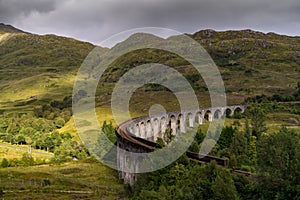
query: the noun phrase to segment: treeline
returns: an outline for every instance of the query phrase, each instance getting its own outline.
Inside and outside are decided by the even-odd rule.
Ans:
[[[0,140],[12,144],[25,145],[29,145],[33,148],[55,153],[55,160],[63,160],[75,157],[80,159],[85,157],[88,155],[88,151],[78,142],[74,140],[73,136],[69,133],[60,133],[56,130],[62,128],[65,124],[70,119],[71,115],[72,97],[66,97],[61,101],[52,101],[48,104],[35,107],[33,115],[27,114],[3,114],[0,118]]]
[[[270,134],[266,134],[266,115],[263,109],[258,106],[251,106],[243,117],[245,124],[243,128],[239,121],[235,121],[233,125],[229,126],[223,128],[220,136],[211,154],[215,156],[228,158],[229,162],[230,168],[239,169],[251,172],[252,176],[248,177],[236,174],[230,172],[230,169],[217,166],[215,162],[205,165],[200,166],[196,163],[183,156],[176,162],[166,168],[151,173],[140,175],[136,184],[132,187],[127,186],[132,199],[163,199],[167,200],[180,199],[265,199],[299,199],[300,195],[299,185],[300,187],[300,133],[283,127],[277,132]],[[206,135],[199,126],[195,138],[189,150],[197,153]],[[168,140],[173,138],[167,129],[165,136],[159,140],[164,145],[168,145]]]
[[[300,82],[298,82],[298,84],[294,93],[290,94],[273,94],[272,96],[268,96],[263,94],[261,95],[257,95],[253,97],[249,97],[244,101],[247,103],[259,103],[276,102],[287,102],[296,101],[300,101]]]
[[[31,145],[35,148],[40,149],[46,149],[49,151],[53,150],[54,145],[52,143],[60,144],[60,141],[58,140],[54,143],[56,136],[59,134],[55,130],[57,128],[53,120],[49,120],[42,118],[37,118],[31,115],[25,114],[27,115],[17,116],[18,115],[12,116],[8,116],[4,115],[0,117],[0,139],[6,142],[13,144],[19,144],[21,145],[26,144]]]
[[[300,103],[296,103],[293,101],[300,101],[300,97],[296,98],[290,95],[282,94],[276,94],[272,96],[267,96],[263,94],[264,95],[258,95],[254,97],[250,97],[245,100],[245,103],[250,104],[259,104],[268,112],[288,112],[292,114],[296,114],[299,115],[300,113]]]
[[[242,176],[235,176],[231,174],[229,170],[218,166],[213,162],[208,165],[203,165],[201,166],[194,162],[188,160],[187,156],[182,156],[177,162],[165,168],[155,172],[153,172],[139,176],[139,179],[133,187],[127,187],[131,195],[131,199],[141,200],[148,199],[176,200],[205,199],[226,199],[230,200],[234,199],[251,197],[253,192],[252,189],[252,183],[246,178]]]
[[[243,116],[244,126],[241,125],[240,121],[235,121],[231,126],[227,126],[222,129],[221,134],[217,141],[215,146],[211,153],[213,155],[219,157],[224,157],[229,159],[229,165],[231,168],[238,169],[251,172],[256,172],[257,162],[257,143],[264,134],[266,134],[267,129],[266,122],[267,117],[265,112],[262,107],[253,106],[248,108],[246,112]]]
[[[47,162],[44,160],[34,160],[34,159],[29,153],[25,153],[21,156],[23,157],[20,159],[15,158],[11,159],[4,158],[2,159],[0,167],[3,168],[11,167],[24,166],[32,166],[36,164],[43,164]]]
[[[66,97],[61,101],[54,100],[52,101],[48,104],[41,105],[34,108],[34,115],[38,118],[43,118],[45,119],[57,121],[58,123],[56,124],[58,127],[59,128],[64,125],[65,122],[69,121],[69,120],[72,115],[72,108],[71,110],[72,104],[72,97],[70,96],[71,97]]]

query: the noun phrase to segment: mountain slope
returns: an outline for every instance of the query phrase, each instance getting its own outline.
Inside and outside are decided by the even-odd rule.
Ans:
[[[207,49],[207,50],[221,70],[224,79],[226,83],[227,88],[235,92],[243,91],[251,94],[272,93],[276,92],[283,93],[288,93],[296,87],[299,80],[300,68],[300,37],[292,37],[280,35],[273,33],[266,34],[249,30],[217,32],[210,30],[206,30],[195,33],[191,36]]]
[[[74,78],[80,65],[87,55],[95,46],[89,43],[78,41],[74,39],[52,35],[38,35],[25,33],[9,26],[0,26],[0,33],[5,33],[0,36],[0,89],[2,94],[0,97],[0,106],[6,107],[7,101],[9,106],[11,101],[25,101],[34,96],[40,99],[48,98],[53,99],[61,98],[71,95]]]
[[[0,34],[9,33],[25,33],[25,32],[10,25],[7,25],[3,23],[0,23]]]
[[[249,30],[217,32],[212,30],[203,30],[189,36],[199,42],[207,51],[213,59],[221,72],[228,94],[237,93],[244,95],[253,95],[265,93],[267,94],[280,93],[292,93],[295,89],[300,78],[300,37],[292,37],[280,35],[273,33],[266,34]],[[104,80],[114,82],[124,73],[124,69],[130,69],[138,65],[146,63],[150,61],[159,62],[167,65],[172,66],[182,73],[187,76],[190,81],[200,88],[206,87],[205,83],[198,77],[194,77],[195,72],[186,61],[173,54],[172,55],[162,51],[150,49],[145,49],[147,50],[132,52],[114,62],[114,68],[106,76]],[[169,40],[176,40],[176,36],[169,38]]]
[[[76,73],[84,59],[95,46],[91,44],[68,38],[51,35],[37,35],[26,33],[7,25],[0,25],[0,67],[0,88],[1,92],[0,101],[1,109],[14,109],[31,110],[34,105],[51,101],[53,99],[61,99],[72,94],[72,87],[75,79]],[[241,103],[245,98],[259,94],[293,94],[300,78],[300,38],[280,35],[273,33],[266,34],[249,30],[216,32],[212,30],[205,30],[189,35],[204,47],[218,66],[225,84],[229,103]],[[115,82],[131,68],[145,63],[154,62],[165,64],[174,68],[187,77],[200,99],[208,98],[207,88],[201,77],[189,63],[176,55],[155,49],[145,49],[134,51],[120,57],[114,61],[104,74],[97,90],[97,105],[109,105],[109,101]],[[166,101],[175,98],[162,88],[147,86],[136,92],[137,96],[132,100],[138,104],[138,99],[147,99],[156,98],[153,102],[158,101],[162,95]],[[154,40],[164,40],[148,34],[135,34],[111,49],[113,51],[123,48],[128,44],[142,40],[146,43],[150,43]],[[147,106],[151,105],[153,101],[149,101],[149,105],[143,107],[136,110],[147,110]],[[176,35],[167,39],[169,40],[176,39]],[[104,48],[100,50],[104,53],[109,50]],[[155,94],[147,93],[152,90]]]

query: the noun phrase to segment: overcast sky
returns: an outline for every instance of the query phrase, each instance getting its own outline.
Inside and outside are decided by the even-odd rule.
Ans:
[[[206,29],[224,30],[235,29],[251,29],[266,32],[275,32],[290,35],[300,35],[300,0],[0,0],[0,21],[32,33],[45,34],[52,33],[91,42],[97,44],[110,36],[119,32],[134,28],[145,27],[160,27],[169,28],[186,33],[193,33],[199,30]]]

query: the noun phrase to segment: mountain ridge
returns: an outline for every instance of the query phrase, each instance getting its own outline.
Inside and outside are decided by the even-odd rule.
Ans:
[[[15,26],[4,24],[5,23],[0,23],[0,33],[24,33],[31,34],[29,33],[24,31],[14,27]]]
[[[220,32],[208,29],[199,31],[192,34],[186,34],[201,44],[214,60],[220,71],[225,84],[226,90],[231,103],[239,103],[249,96],[274,93],[287,94],[293,93],[299,80],[300,64],[300,37],[286,36],[270,33],[265,33],[249,30]],[[79,41],[75,39],[48,34],[44,35],[31,34],[18,31],[13,33],[9,32],[5,41],[0,41],[0,87],[2,94],[0,98],[0,106],[10,108],[15,105],[14,101],[20,101],[29,106],[26,102],[33,96],[37,96],[43,103],[54,99],[62,99],[66,96],[72,96],[72,88],[78,69],[86,57],[96,46],[90,43]],[[176,55],[166,53],[160,50],[146,49],[138,51],[130,52],[114,61],[103,76],[103,87],[97,90],[100,99],[109,99],[114,83],[127,71],[136,66],[151,62],[161,63],[175,68],[187,78],[196,91],[206,91],[206,85],[187,62]],[[110,49],[114,50],[119,47],[125,48],[127,43],[133,42],[138,43],[137,39],[144,39],[147,44],[153,40],[164,40],[153,35],[136,33]],[[102,49],[101,53],[109,52],[108,48],[97,47]],[[171,36],[174,40],[178,36]],[[285,78],[281,74],[286,74]]]

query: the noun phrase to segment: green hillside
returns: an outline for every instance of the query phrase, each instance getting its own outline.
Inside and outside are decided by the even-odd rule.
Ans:
[[[77,70],[89,52],[95,47],[91,44],[68,38],[51,35],[36,35],[23,32],[10,26],[1,24],[0,29],[0,88],[1,92],[0,101],[1,109],[9,110],[14,109],[31,110],[32,106],[54,99],[61,99],[72,94],[72,87]],[[300,38],[280,35],[273,33],[266,34],[249,30],[217,32],[212,30],[203,30],[188,36],[199,42],[208,52],[218,66],[225,84],[229,103],[242,103],[246,97],[262,94],[272,95],[276,93],[283,94],[292,94],[296,91],[296,87],[299,80],[300,64]],[[146,49],[129,53],[116,60],[103,76],[102,87],[98,87],[99,105],[108,104],[114,83],[128,70],[143,63],[156,62],[168,65],[173,67],[188,78],[200,98],[208,95],[205,83],[192,67],[184,60],[175,55],[158,50]],[[118,49],[120,45],[124,46],[144,34],[136,34],[112,49]],[[149,42],[157,38],[148,35],[145,40]],[[143,90],[137,92],[137,96],[144,96]],[[171,97],[167,92],[157,91]],[[203,104],[209,104],[208,99]],[[168,39],[174,39],[175,36]],[[146,108],[137,108],[141,110]]]
[[[4,199],[59,199],[63,200],[68,199],[104,199],[108,200],[113,199],[124,199],[126,193],[123,185],[117,178],[116,172],[91,159],[87,159],[82,161],[78,161],[68,162],[61,164],[42,165],[30,167],[8,168],[0,170],[0,190],[4,193],[0,195]]]
[[[74,39],[50,35],[43,36],[14,31],[10,26],[0,26],[0,88],[1,92],[0,101],[0,107],[6,109],[17,105],[13,104],[18,101],[18,105],[27,105],[28,101],[35,99],[41,100],[54,99],[61,99],[65,96],[71,95],[74,77],[79,66],[86,56],[94,47],[92,44],[78,41]]]
[[[234,92],[239,92],[251,94],[272,93],[277,92],[284,93],[288,93],[295,88],[299,80],[300,64],[300,56],[299,52],[300,48],[300,37],[290,37],[271,33],[265,34],[249,30],[237,31],[216,32],[211,30],[206,30],[195,33],[191,36],[207,49],[208,52],[214,60],[217,65],[219,66],[226,84],[226,88]]]
[[[213,59],[221,72],[228,94],[238,93],[244,95],[252,95],[266,93],[272,94],[277,92],[282,93],[291,93],[296,87],[299,80],[300,64],[300,37],[292,37],[279,35],[272,33],[266,34],[249,30],[217,32],[210,30],[204,30],[189,36],[199,42],[207,51]],[[175,55],[169,54],[158,50],[146,49],[148,50],[131,52],[114,63],[114,67],[110,71],[105,80],[114,82],[124,73],[124,69],[129,69],[135,66],[149,62],[159,62],[176,68],[188,78],[195,85],[199,84],[201,89],[206,86],[201,79],[193,76],[196,72],[192,70],[187,62]],[[169,40],[176,40],[176,36],[169,38]],[[143,37],[150,41],[152,40],[145,36]],[[129,38],[129,40],[134,40],[134,38]]]

